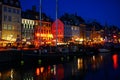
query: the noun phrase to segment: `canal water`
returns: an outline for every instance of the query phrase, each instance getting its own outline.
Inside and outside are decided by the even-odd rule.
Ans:
[[[21,60],[21,61],[16,63],[12,62],[6,63],[0,63],[0,80],[120,80],[120,57],[119,53],[113,53],[115,54],[107,53],[101,53],[97,55],[83,56],[85,57],[78,57],[74,56],[73,59],[69,59],[69,58],[66,60],[61,58],[61,61],[56,62],[58,61],[53,62],[47,61],[42,62],[42,60],[38,60],[38,65],[36,61],[34,64],[29,62],[29,64],[28,64]]]

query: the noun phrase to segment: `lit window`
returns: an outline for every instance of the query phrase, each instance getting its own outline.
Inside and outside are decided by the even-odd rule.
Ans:
[[[75,28],[71,27],[71,31],[72,30]]]
[[[4,24],[3,29],[7,29],[7,24]]]
[[[11,30],[12,28],[12,26],[10,25],[8,25],[8,30]]]
[[[26,29],[28,29],[28,25],[26,23]]]
[[[12,26],[12,30],[16,29],[15,28],[15,26]]]

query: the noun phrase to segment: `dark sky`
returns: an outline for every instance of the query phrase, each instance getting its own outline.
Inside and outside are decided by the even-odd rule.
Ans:
[[[79,16],[80,16],[86,21],[90,21],[95,20],[99,22],[103,25],[106,23],[109,25],[115,25],[120,27],[120,0],[58,0],[58,16],[59,18],[62,14],[66,13],[75,14],[75,13]],[[56,5],[56,0],[42,0],[42,12],[46,13],[47,15],[48,16],[49,16],[54,19],[55,19]],[[21,4],[23,10],[29,9],[33,6],[31,5],[36,5],[37,9],[38,10],[39,10],[40,0],[20,0]]]

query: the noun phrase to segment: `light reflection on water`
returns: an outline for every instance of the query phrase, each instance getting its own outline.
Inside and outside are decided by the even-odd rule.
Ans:
[[[120,74],[119,62],[120,60],[120,55],[116,54],[112,54],[108,53],[109,54],[104,53],[104,54],[95,55],[83,57],[74,57],[73,60],[69,61],[66,62],[62,61],[58,63],[51,64],[50,62],[44,62],[48,64],[44,65],[24,65],[17,67],[13,66],[9,66],[6,68],[0,67],[1,68],[0,71],[0,80],[120,80],[119,74]]]

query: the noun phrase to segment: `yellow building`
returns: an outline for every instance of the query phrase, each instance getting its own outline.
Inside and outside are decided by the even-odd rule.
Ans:
[[[20,41],[21,35],[21,9],[20,2],[17,0],[2,0],[0,3],[0,5],[2,9],[0,9],[1,10],[0,13],[1,11],[0,15],[3,17],[0,17],[1,18],[0,21],[1,19],[0,30],[0,38],[5,40],[12,41],[16,41],[18,38]]]

